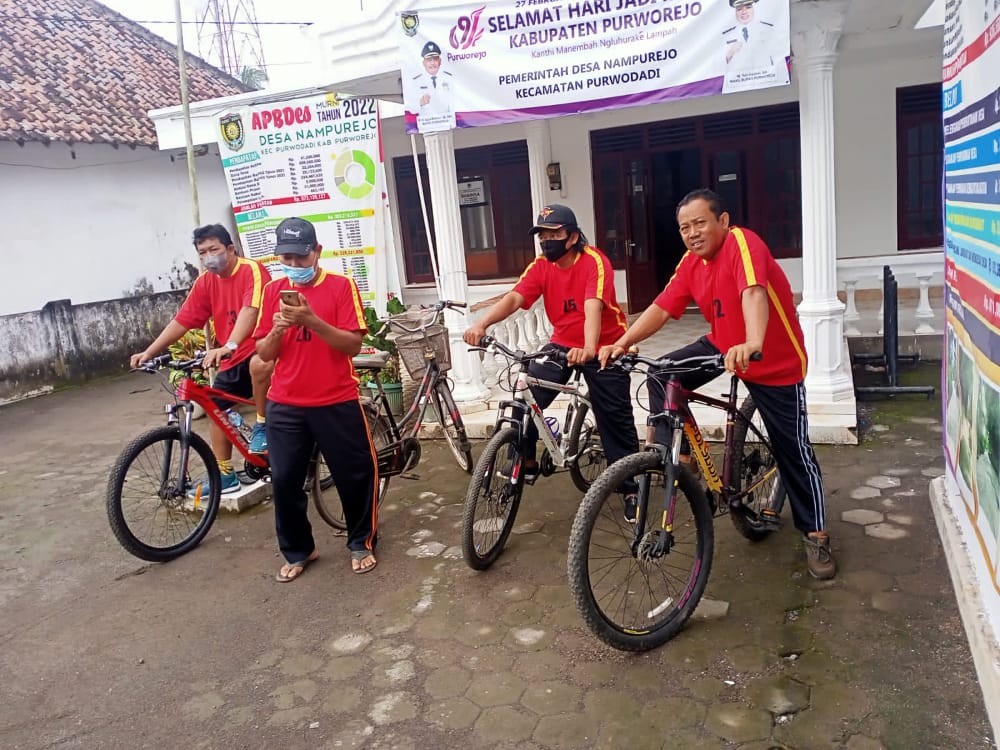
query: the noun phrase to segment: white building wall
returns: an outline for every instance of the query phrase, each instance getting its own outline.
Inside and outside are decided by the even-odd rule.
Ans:
[[[842,54],[835,71],[836,181],[838,257],[882,255],[896,253],[896,88],[940,80],[940,44],[929,44],[896,51],[891,59],[865,52]],[[616,110],[549,120],[551,160],[561,164],[564,190],[547,194],[550,201],[572,205],[585,231],[594,232],[594,202],[590,150],[590,131],[656,121],[685,118],[798,101],[798,89],[794,77],[790,86],[724,96],[696,98],[660,105]],[[521,124],[455,130],[455,148],[465,148],[526,138]],[[409,136],[404,134],[402,117],[385,120],[383,132],[390,190],[393,195],[392,158],[411,153]],[[474,302],[508,288],[510,283],[485,285],[472,282],[470,294]],[[780,260],[796,292],[801,290],[801,259]],[[624,271],[616,272],[616,290],[621,301],[627,301]],[[431,298],[417,289],[404,290],[404,299],[422,301]],[[397,222],[396,245],[402,270],[402,243]],[[418,151],[422,151],[421,138],[417,137]]]
[[[898,88],[941,81],[941,53],[939,43],[925,54],[913,53],[905,57],[853,63],[847,55],[835,70],[835,140],[838,258],[890,254],[897,252],[897,187],[896,92]]]
[[[192,223],[186,163],[182,155],[172,162],[169,154],[148,149],[116,149],[110,146],[53,144],[49,146],[0,142],[0,205],[4,206],[4,272],[0,277],[0,316],[41,309],[47,301],[68,298],[75,304],[120,298],[136,291],[162,291],[190,286],[190,276],[184,264],[198,264],[190,240]],[[213,147],[197,161],[202,223],[220,222],[232,228],[230,202],[218,151]]]

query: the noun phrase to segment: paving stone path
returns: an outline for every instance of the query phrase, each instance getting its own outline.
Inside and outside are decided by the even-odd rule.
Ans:
[[[368,575],[351,575],[343,540],[316,522],[321,559],[293,584],[275,584],[276,559],[270,503],[248,514],[222,517],[199,549],[165,566],[146,566],[117,549],[102,512],[107,469],[126,438],[158,420],[161,397],[144,382],[123,378],[0,409],[0,621],[5,624],[0,645],[0,748],[522,748],[799,748],[991,748],[988,727],[927,497],[928,474],[942,471],[937,405],[922,401],[881,402],[865,409],[869,420],[861,446],[817,449],[827,482],[830,524],[841,572],[833,582],[814,582],[805,572],[803,550],[786,512],[786,527],[756,546],[741,539],[726,518],[717,519],[713,575],[699,613],[674,641],[653,652],[629,656],[606,648],[583,627],[566,587],[565,546],[579,494],[564,474],[527,489],[515,532],[498,564],[484,574],[469,570],[461,559],[458,530],[467,481],[442,445],[428,444],[418,481],[394,480],[383,508],[378,568]]]

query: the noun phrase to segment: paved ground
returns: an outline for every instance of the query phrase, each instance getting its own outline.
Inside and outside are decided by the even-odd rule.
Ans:
[[[467,483],[439,444],[426,450],[420,481],[395,481],[384,509],[379,567],[368,576],[351,575],[342,539],[317,525],[322,559],[292,585],[273,582],[278,566],[269,504],[250,514],[222,518],[199,549],[167,565],[147,566],[120,551],[108,529],[102,502],[109,465],[128,437],[159,420],[163,397],[150,378],[132,375],[0,409],[0,748],[782,748],[985,748],[993,746],[927,498],[928,476],[942,471],[938,404],[910,398],[866,406],[866,437],[859,447],[820,448],[841,575],[834,582],[816,583],[806,575],[800,547],[790,526],[757,546],[741,540],[726,519],[717,520],[716,559],[707,596],[730,604],[725,617],[692,621],[675,640],[654,652],[632,657],[605,648],[582,627],[565,589],[565,544],[578,497],[564,474],[527,490],[518,530],[498,564],[486,573],[472,573],[456,553],[457,523]]]

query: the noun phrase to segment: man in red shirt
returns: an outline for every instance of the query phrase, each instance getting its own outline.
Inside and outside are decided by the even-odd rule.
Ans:
[[[578,225],[574,212],[568,206],[553,204],[542,209],[530,233],[538,236],[543,253],[528,266],[513,289],[494,305],[465,332],[464,340],[475,347],[479,344],[487,327],[503,320],[518,309],[528,309],[542,296],[547,316],[555,329],[547,348],[565,353],[569,365],[582,368],[608,464],[639,450],[631,404],[629,376],[618,369],[600,369],[595,358],[598,347],[611,343],[626,332],[626,321],[616,299],[613,270],[609,259],[599,250],[589,245]],[[572,371],[554,362],[532,362],[529,371],[534,377],[566,384]],[[528,422],[525,474],[530,481],[538,475],[534,451],[538,435],[534,423]],[[532,388],[532,395],[542,410],[550,405],[557,395],[555,391]],[[624,487],[627,517],[634,500],[634,487]]]
[[[665,355],[673,359],[724,353],[727,371],[739,372],[764,421],[790,502],[795,525],[804,535],[809,573],[818,579],[832,578],[837,571],[825,525],[824,492],[820,471],[808,434],[804,381],[807,364],[803,337],[794,306],[789,281],[761,238],[749,230],[730,226],[728,213],[722,210],[720,196],[709,190],[695,190],[683,198],[676,211],[680,232],[688,250],[662,293],[619,340],[599,351],[602,365],[659,330],[671,318],[678,319],[693,300],[711,326],[710,333],[693,344]],[[714,378],[712,374],[692,373],[681,377],[682,386],[692,391]],[[662,411],[663,389],[650,387],[650,411]],[[761,361],[750,362],[751,354],[762,352]]]
[[[267,396],[267,426],[278,544],[286,562],[277,575],[278,582],[294,581],[318,555],[307,515],[307,497],[303,488],[313,447],[317,444],[330,470],[343,504],[353,571],[366,574],[376,566],[377,516],[376,488],[378,483],[376,455],[359,399],[358,380],[350,359],[359,353],[367,329],[360,295],[353,279],[319,269],[320,247],[312,223],[299,218],[289,218],[278,224],[276,250],[285,275],[266,286],[256,332],[258,355],[265,361],[277,360]]]
[[[257,422],[254,426],[250,449],[261,454],[267,451],[264,427],[264,406],[271,368],[254,356],[255,343],[250,335],[256,323],[264,286],[270,281],[270,275],[262,263],[237,256],[229,231],[219,223],[194,229],[193,242],[205,270],[196,280],[177,314],[147,349],[129,358],[132,369],[152,358],[178,340],[190,330],[203,328],[212,319],[216,338],[222,345],[209,349],[204,358],[204,367],[220,367],[212,386],[227,393],[243,398],[254,398],[257,409]],[[223,494],[236,492],[241,487],[231,462],[233,447],[223,431],[213,421],[209,425],[211,445],[220,469]],[[220,409],[227,409],[236,402],[215,400]]]

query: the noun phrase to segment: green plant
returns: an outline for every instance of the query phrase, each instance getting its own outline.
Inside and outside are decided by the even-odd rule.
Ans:
[[[363,346],[374,348],[381,351],[389,352],[391,356],[386,366],[379,372],[379,379],[383,384],[400,382],[399,357],[395,344],[388,338],[389,330],[380,330],[383,326],[376,311],[370,307],[364,309],[366,323],[369,333],[363,338]],[[391,298],[387,305],[387,314],[393,315],[405,312],[406,308],[397,298]],[[366,386],[370,376],[362,375],[362,384]]]
[[[168,351],[173,359],[178,360],[192,359],[197,351],[204,351],[206,347],[204,330],[199,329],[191,329],[176,342],[168,347]],[[194,370],[191,374],[194,381],[200,385],[209,385],[209,380],[206,373],[201,370]],[[179,371],[171,371],[168,378],[171,385],[176,385],[184,375]]]

